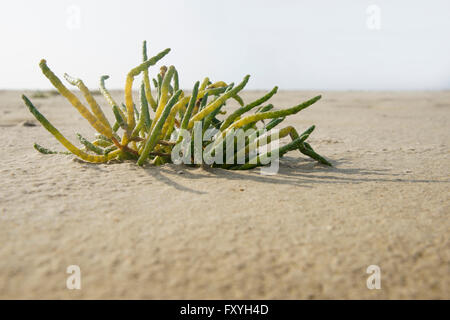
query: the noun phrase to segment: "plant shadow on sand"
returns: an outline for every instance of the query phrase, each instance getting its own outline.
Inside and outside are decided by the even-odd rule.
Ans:
[[[260,168],[245,171],[231,170],[227,170],[219,168],[212,168],[208,166],[196,166],[167,164],[159,167],[152,167],[148,166],[142,169],[149,175],[178,190],[190,192],[197,194],[205,194],[206,192],[196,190],[191,188],[196,183],[190,183],[186,186],[186,181],[192,181],[206,179],[218,179],[222,179],[240,181],[250,181],[256,183],[267,183],[277,185],[287,185],[301,187],[312,188],[316,184],[357,184],[369,182],[414,183],[449,183],[449,181],[422,179],[409,179],[403,174],[384,169],[348,168],[341,168],[340,164],[348,162],[344,159],[332,161],[333,167],[329,167],[319,164],[312,160],[286,157],[281,160],[278,172],[273,175],[265,175],[261,174]]]

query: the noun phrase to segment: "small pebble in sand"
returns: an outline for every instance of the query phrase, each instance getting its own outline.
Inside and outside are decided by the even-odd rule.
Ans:
[[[37,124],[29,120],[27,120],[22,122],[21,121],[20,125],[26,127],[35,127]]]

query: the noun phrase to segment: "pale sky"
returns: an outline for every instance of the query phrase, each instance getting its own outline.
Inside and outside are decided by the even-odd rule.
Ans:
[[[248,0],[203,1],[197,0],[145,1],[134,0],[122,1],[90,0],[53,1],[47,0],[33,1],[15,0],[2,3],[0,14],[1,41],[0,62],[1,72],[0,89],[47,88],[51,86],[38,67],[39,60],[44,57],[55,73],[60,76],[65,72],[82,79],[91,89],[97,89],[99,77],[105,73],[112,77],[106,82],[109,88],[123,88],[127,71],[141,62],[141,44],[144,39],[148,41],[151,56],[168,47],[173,51],[161,61],[167,65],[173,64],[179,69],[181,88],[192,88],[194,82],[208,76],[215,81],[238,82],[247,74],[252,74],[248,89],[267,89],[277,85],[282,89],[361,90],[411,90],[450,89],[450,0],[381,0],[377,1],[355,0],[276,1]],[[149,74],[155,75],[159,68],[152,67]]]

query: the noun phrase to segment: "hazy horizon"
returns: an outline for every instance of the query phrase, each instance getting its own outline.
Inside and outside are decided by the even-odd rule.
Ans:
[[[0,24],[3,34],[0,89],[52,89],[51,85],[39,70],[38,63],[44,57],[54,72],[61,78],[64,72],[81,79],[93,90],[97,89],[100,75],[108,74],[107,87],[111,89],[123,89],[127,71],[141,62],[141,44],[147,39],[150,57],[169,46],[172,50],[158,65],[150,69],[151,76],[155,76],[162,64],[176,66],[180,74],[180,87],[190,90],[194,82],[208,76],[213,80],[221,80],[238,83],[247,73],[251,76],[247,89],[264,90],[277,85],[283,90],[372,90],[377,91],[400,90],[450,90],[450,45],[448,38],[450,27],[450,1],[443,0],[421,1],[330,1],[249,1],[203,2],[199,0],[183,1],[128,1],[126,8],[122,2],[101,0],[93,2],[82,0],[52,2],[48,0],[37,3],[19,0],[6,4],[0,14]]]

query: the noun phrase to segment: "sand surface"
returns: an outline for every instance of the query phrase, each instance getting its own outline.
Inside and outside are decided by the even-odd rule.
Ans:
[[[24,121],[36,122],[20,100],[21,91],[0,91],[0,133],[2,138],[0,158],[0,298],[85,298],[215,299],[394,298],[450,298],[450,157],[450,92],[323,92],[324,98],[312,107],[286,121],[301,130],[315,123],[318,127],[309,140],[317,151],[332,160],[333,169],[319,165],[296,152],[289,153],[276,176],[262,176],[259,169],[243,172],[170,165],[141,168],[132,163],[94,165],[75,161],[73,156],[38,154],[31,145],[37,142],[47,147],[62,150],[62,146],[40,126],[25,126]],[[93,138],[94,131],[61,96],[32,99],[40,110],[72,141],[76,142],[75,131]],[[273,99],[274,106],[289,107],[319,92],[279,92]],[[68,265],[77,265],[81,268],[82,290],[68,290],[66,286]],[[381,290],[369,290],[366,286],[368,265],[378,265],[381,269]],[[242,96],[247,102],[263,92],[250,92]]]

